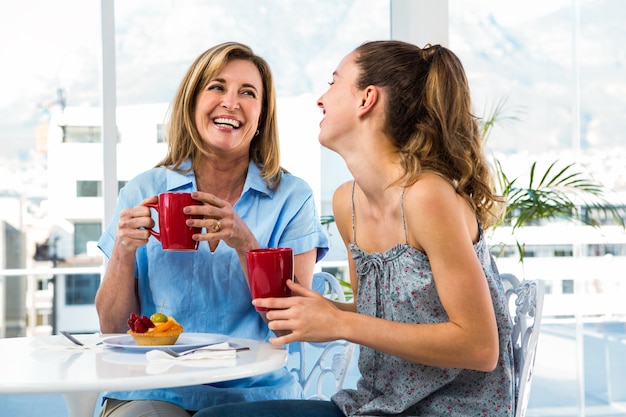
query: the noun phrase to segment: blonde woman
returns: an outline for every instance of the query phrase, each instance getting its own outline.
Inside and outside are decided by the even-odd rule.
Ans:
[[[102,333],[127,332],[127,318],[133,312],[148,316],[159,310],[164,300],[163,313],[175,317],[188,332],[217,333],[260,340],[267,339],[271,333],[263,318],[254,310],[245,274],[245,254],[247,250],[262,247],[290,246],[294,253],[294,271],[302,285],[310,287],[315,262],[323,257],[328,249],[328,241],[319,221],[311,189],[304,181],[284,171],[280,166],[275,97],[272,75],[268,64],[245,45],[231,42],[215,46],[200,55],[188,70],[172,103],[168,134],[168,154],[156,167],[135,177],[121,190],[115,215],[99,242],[99,246],[110,259],[107,271],[95,299]],[[199,409],[219,403],[282,398],[302,398],[301,388],[286,368],[261,377],[247,378],[225,383],[167,389],[107,393],[102,416],[187,416]],[[156,202],[157,194],[169,191],[190,192],[202,205],[186,207],[188,214],[197,215],[200,219],[188,220],[188,225],[202,228],[202,232],[193,237],[201,243],[195,252],[166,252],[146,229],[155,225],[150,210],[142,204]]]

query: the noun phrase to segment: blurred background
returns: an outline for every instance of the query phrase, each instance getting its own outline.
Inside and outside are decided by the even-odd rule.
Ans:
[[[63,330],[86,333],[99,331],[93,300],[105,262],[94,244],[109,220],[117,192],[131,177],[155,165],[165,153],[165,122],[168,105],[186,69],[199,54],[216,43],[232,40],[246,43],[270,63],[276,79],[283,166],[311,183],[331,240],[331,252],[318,267],[346,280],[346,253],[332,222],[331,196],[337,186],[351,177],[340,158],[317,143],[318,126],[321,116],[316,104],[340,59],[365,40],[397,38],[418,44],[443,43],[459,55],[467,71],[477,116],[486,120],[496,114],[485,145],[491,158],[499,162],[507,177],[527,184],[533,162],[541,173],[551,165],[568,166],[602,186],[607,203],[618,208],[626,207],[626,28],[626,3],[620,0],[529,0],[523,3],[480,0],[233,0],[225,3],[211,0],[138,0],[118,2],[111,0],[26,0],[0,3],[0,289],[0,338],[54,333]],[[626,416],[626,235],[618,219],[582,210],[581,215],[594,217],[595,228],[581,221],[541,220],[517,229],[505,222],[490,235],[500,270],[513,273],[524,279],[545,279],[547,292],[528,416]],[[0,410],[12,404],[51,410],[45,401],[31,402],[0,396]],[[354,368],[347,384],[355,384],[359,372]],[[525,247],[523,263],[516,248],[521,244]],[[49,403],[64,406],[54,395]]]

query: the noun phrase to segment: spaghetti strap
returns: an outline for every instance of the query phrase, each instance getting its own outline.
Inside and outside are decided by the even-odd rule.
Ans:
[[[356,181],[353,181],[352,187],[351,200],[351,204],[352,222],[353,242],[356,246],[356,240],[355,219],[355,214],[354,199],[355,187]]]
[[[408,237],[406,223],[405,219],[404,204],[404,196],[406,188],[406,187],[402,189],[401,200],[401,211],[403,227],[404,230],[405,244],[408,244]]]

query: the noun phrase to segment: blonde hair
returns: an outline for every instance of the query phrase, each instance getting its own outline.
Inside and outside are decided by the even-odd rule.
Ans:
[[[465,198],[472,207],[483,227],[487,228],[495,221],[501,200],[495,193],[492,174],[483,152],[483,144],[476,118],[472,113],[469,86],[460,60],[448,49],[439,45],[428,45],[423,48],[401,41],[376,41],[364,43],[356,49],[356,63],[360,71],[356,87],[362,89],[370,85],[380,86],[385,89],[387,96],[384,129],[394,142],[405,172],[400,181],[409,185],[416,182],[421,172],[434,171],[446,178],[454,185],[458,194]]]
[[[254,64],[259,71],[263,83],[262,108],[258,126],[258,133],[251,142],[249,156],[259,167],[268,187],[272,189],[278,186],[283,170],[280,165],[280,158],[274,83],[270,67],[264,59],[254,54],[251,48],[243,44],[234,42],[227,42],[212,47],[197,57],[185,75],[170,106],[168,132],[167,136],[168,152],[164,159],[156,165],[179,171],[183,161],[190,158],[192,162],[191,170],[195,170],[200,160],[199,155],[211,156],[205,148],[194,121],[196,97],[219,72],[232,60],[245,60]]]

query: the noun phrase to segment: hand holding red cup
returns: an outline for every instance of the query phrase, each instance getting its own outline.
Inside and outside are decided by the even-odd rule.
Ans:
[[[287,280],[293,280],[293,252],[291,248],[265,248],[251,250],[246,253],[249,285],[251,290],[252,298],[287,297],[291,296],[291,291],[287,286]],[[257,311],[269,311],[264,307],[255,307]]]
[[[193,217],[183,213],[184,207],[192,205],[198,205],[202,203],[192,198],[190,193],[172,192],[167,192],[158,195],[158,202],[154,204],[144,204],[148,207],[155,209],[158,213],[158,220],[159,232],[149,229],[150,234],[160,241],[164,250],[175,251],[195,251],[198,247],[198,241],[193,240],[192,236],[201,232],[201,228],[186,226],[186,220]]]

